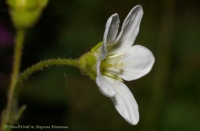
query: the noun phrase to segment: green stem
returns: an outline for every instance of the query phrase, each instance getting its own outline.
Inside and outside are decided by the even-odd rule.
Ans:
[[[24,80],[25,80],[32,74],[37,71],[42,70],[47,67],[57,65],[67,65],[79,68],[79,62],[78,60],[68,59],[63,59],[57,58],[59,59],[53,59],[42,61],[36,64],[31,66],[31,67],[27,69],[23,72],[22,72],[20,76],[17,84],[17,88],[20,87]]]
[[[10,123],[11,121],[11,110],[14,104],[13,103],[13,95],[15,88],[18,78],[20,66],[22,51],[25,34],[25,31],[23,30],[18,30],[16,36],[16,40],[14,52],[13,59],[13,66],[11,78],[11,83],[9,88],[8,99],[7,108],[5,112],[5,119],[4,117],[5,121],[3,122],[7,123]]]

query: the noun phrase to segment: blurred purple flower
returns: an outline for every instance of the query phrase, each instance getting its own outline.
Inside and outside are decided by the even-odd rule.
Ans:
[[[1,89],[5,86],[6,80],[5,74],[10,73],[10,69],[9,71],[11,64],[11,57],[8,52],[8,47],[12,46],[13,42],[13,38],[14,38],[12,33],[6,26],[6,25],[5,21],[4,21],[0,19],[0,64],[1,62],[0,67],[0,89]]]
[[[10,46],[11,45],[13,40],[13,36],[11,32],[6,28],[4,23],[1,19],[0,21],[0,46]]]

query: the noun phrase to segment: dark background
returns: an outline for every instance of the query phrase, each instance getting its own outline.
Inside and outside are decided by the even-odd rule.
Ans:
[[[27,125],[25,124],[47,126],[51,125],[68,126],[68,131],[119,131],[124,130],[129,131],[133,130],[140,131],[200,131],[200,25],[200,0],[128,0],[124,1],[120,0],[51,0],[46,8],[37,24],[27,32],[24,45],[22,61],[21,71],[42,60],[54,58],[77,58],[88,51],[102,40],[106,22],[109,17],[115,13],[119,13],[121,24],[130,10],[139,3],[143,6],[144,14],[140,27],[140,31],[135,43],[143,45],[152,51],[156,60],[152,71],[147,75],[138,80],[129,82],[125,82],[133,93],[139,105],[140,119],[139,123],[135,126],[129,125],[117,112],[110,99],[101,94],[98,89],[97,85],[88,78],[80,74],[79,70],[68,67],[50,67],[42,72],[38,72],[33,75],[24,83],[19,96],[19,105],[27,105],[27,109],[20,120],[20,124]],[[0,0],[0,110],[6,107],[6,97],[9,84],[12,65],[12,56],[13,52],[15,31],[10,20],[7,6],[3,0]]]

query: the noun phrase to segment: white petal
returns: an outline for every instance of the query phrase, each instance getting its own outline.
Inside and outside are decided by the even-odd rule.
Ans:
[[[140,23],[143,15],[143,11],[142,6],[138,5],[137,5],[130,11],[123,23],[121,31],[115,41],[115,45],[109,50],[109,54],[114,54],[122,52],[131,47],[135,40],[138,34],[139,30]]]
[[[106,47],[112,44],[116,37],[118,31],[119,23],[119,18],[118,14],[113,14],[107,21],[104,34],[103,39],[102,51],[102,55],[101,56],[103,60],[105,58],[107,54]]]
[[[119,18],[118,14],[114,13],[116,14],[113,14],[112,17],[111,15],[107,21],[105,30],[103,38],[104,43],[108,44],[112,43],[115,39],[118,31],[119,24],[120,20],[119,22]]]
[[[151,51],[145,47],[144,47],[140,45],[134,45],[136,46],[132,46],[129,50],[127,50],[125,54],[121,56],[120,61],[124,62],[123,63],[122,69],[121,73],[118,74],[119,77],[123,78],[123,79],[128,81],[137,79],[147,74],[151,70],[153,65],[155,61],[155,59]]]
[[[126,85],[123,83],[119,81],[115,80],[114,86],[115,86],[117,93],[118,94],[113,97],[112,96],[112,100],[114,104],[116,109],[123,118],[129,123],[133,125],[136,125],[138,123],[139,119],[139,115],[138,106],[136,101],[133,95]]]
[[[116,95],[116,91],[112,84],[114,83],[111,82],[107,80],[110,79],[105,76],[101,75],[100,68],[100,59],[97,63],[97,76],[96,80],[97,86],[98,86],[101,93],[108,97],[112,97]]]

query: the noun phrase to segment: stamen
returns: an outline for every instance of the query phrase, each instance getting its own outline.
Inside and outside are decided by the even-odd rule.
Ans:
[[[113,55],[109,55],[105,58],[107,59],[111,59],[122,55],[125,53],[121,53]]]
[[[115,79],[119,80],[119,81],[123,82],[123,79],[111,74],[107,73],[102,73],[102,74],[112,78]]]

